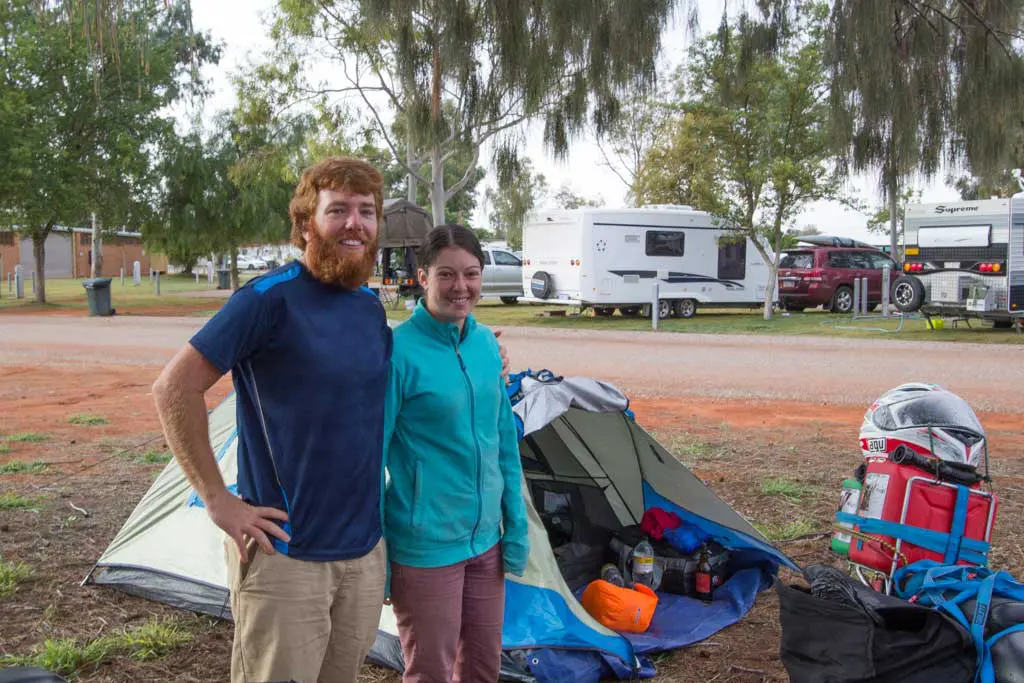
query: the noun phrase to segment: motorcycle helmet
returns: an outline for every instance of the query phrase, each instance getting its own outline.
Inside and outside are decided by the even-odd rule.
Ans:
[[[902,446],[928,457],[933,457],[944,461],[977,467],[985,453],[986,441],[984,430],[971,407],[957,395],[938,385],[923,383],[906,383],[889,390],[875,401],[866,411],[860,433],[860,444],[864,457],[886,457]]]

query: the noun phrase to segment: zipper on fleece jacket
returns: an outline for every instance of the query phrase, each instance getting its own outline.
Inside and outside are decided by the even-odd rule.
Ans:
[[[482,513],[482,497],[480,493],[481,454],[476,431],[475,404],[475,393],[473,389],[472,382],[461,354],[459,342],[455,342],[455,351],[468,391],[470,399],[471,425],[475,451],[475,475],[477,490],[477,508],[475,520],[470,542],[470,550],[476,556],[475,542]]]

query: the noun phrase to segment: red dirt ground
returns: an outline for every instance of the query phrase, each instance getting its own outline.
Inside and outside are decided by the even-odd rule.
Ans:
[[[41,460],[52,465],[46,474],[0,476],[0,494],[45,495],[47,503],[40,511],[0,511],[0,556],[36,566],[36,576],[0,606],[0,652],[24,653],[47,637],[92,637],[152,616],[181,616],[179,611],[118,593],[78,585],[162,466],[135,463],[114,453],[164,449],[149,389],[168,351],[127,338],[118,346],[89,345],[81,336],[70,332],[65,339],[45,339],[45,348],[0,347],[0,436],[30,432],[46,435],[45,441],[10,443],[0,462]],[[838,481],[858,463],[857,434],[865,406],[833,401],[829,404],[712,396],[701,390],[690,396],[684,373],[673,373],[655,388],[627,387],[637,419],[742,514],[763,523],[781,525],[803,517],[817,530],[827,529],[838,493]],[[777,599],[768,590],[745,620],[702,643],[659,659],[657,681],[680,683],[786,681],[778,655]],[[191,625],[202,641],[155,662],[139,663],[124,659],[81,673],[81,680],[117,683],[138,680],[225,681],[230,625],[198,620]],[[993,566],[1024,567],[1024,552],[1006,531],[1024,524],[1024,437],[1019,413],[981,412],[1003,497]],[[812,491],[801,504],[764,497],[760,489],[763,478],[786,476]],[[827,541],[819,538],[780,543],[784,551],[800,563],[828,562]],[[77,414],[101,415],[109,423],[93,427],[70,425],[67,418]],[[366,666],[360,683],[399,680],[393,673]],[[208,398],[212,407],[231,391],[230,379],[223,379]],[[71,503],[93,512],[85,520],[72,511]],[[43,314],[26,310],[16,316]]]

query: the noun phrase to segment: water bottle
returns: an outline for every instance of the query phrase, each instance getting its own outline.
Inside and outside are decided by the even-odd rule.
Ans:
[[[620,587],[625,587],[625,582],[623,577],[618,568],[613,563],[607,563],[601,567],[600,577],[601,579],[613,585]]]
[[[847,479],[842,482],[842,488],[839,508],[840,512],[856,515],[859,505],[862,486],[857,479]],[[833,534],[831,542],[831,547],[834,552],[843,556],[848,556],[852,536],[837,529]],[[853,529],[853,525],[846,522],[840,522],[837,526],[847,529]]]
[[[647,586],[653,590],[656,589],[655,582],[655,557],[653,548],[646,537],[639,542],[635,546],[632,553],[632,579],[634,584],[641,584]]]
[[[710,562],[707,545],[702,545],[695,574],[695,594],[698,599],[707,602],[711,602],[713,598],[713,570]]]

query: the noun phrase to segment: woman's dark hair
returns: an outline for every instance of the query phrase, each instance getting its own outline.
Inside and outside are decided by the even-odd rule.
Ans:
[[[482,269],[484,265],[484,255],[479,241],[475,234],[466,226],[458,224],[445,224],[434,227],[426,236],[424,244],[419,251],[418,266],[426,271],[433,265],[442,250],[449,247],[457,247],[476,257],[480,263]]]

